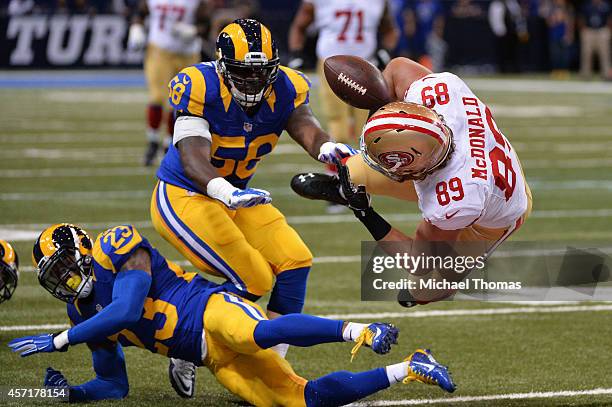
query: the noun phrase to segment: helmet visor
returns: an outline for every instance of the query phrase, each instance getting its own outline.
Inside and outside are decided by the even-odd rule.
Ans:
[[[278,68],[278,64],[268,64],[260,66],[251,66],[227,63],[226,67],[229,79],[237,90],[247,95],[255,95],[261,93],[275,79]]]
[[[39,274],[38,276],[40,284],[55,297],[67,303],[72,303],[77,298],[91,276],[92,270],[91,256],[77,256],[75,249],[66,248],[62,248],[47,259],[43,259],[39,265]]]

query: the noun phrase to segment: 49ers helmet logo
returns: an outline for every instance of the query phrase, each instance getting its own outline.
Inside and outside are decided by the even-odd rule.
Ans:
[[[411,153],[402,151],[390,151],[379,154],[378,158],[382,164],[390,170],[393,171],[398,169],[410,165],[414,161],[414,157]]]

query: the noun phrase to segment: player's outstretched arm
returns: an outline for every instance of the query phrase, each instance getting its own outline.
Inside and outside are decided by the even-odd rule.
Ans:
[[[110,399],[122,399],[128,396],[129,386],[124,354],[119,344],[112,346],[104,347],[88,344],[92,352],[92,358],[93,366],[96,376],[94,379],[80,385],[73,386],[69,386],[67,381],[61,373],[50,368],[47,369],[47,373],[45,379],[45,386],[54,386],[61,385],[63,378],[63,383],[70,388],[70,402],[80,402]]]
[[[94,316],[57,335],[47,334],[18,338],[9,342],[9,346],[23,357],[42,352],[66,351],[68,345],[73,345],[81,343],[94,342],[114,334],[136,322],[140,319],[145,300],[151,284],[150,254],[144,249],[138,249],[131,256],[118,273],[113,286],[112,299],[111,303]]]
[[[383,76],[389,88],[393,93],[393,98],[396,100],[403,100],[405,93],[412,83],[432,73],[428,68],[410,59],[403,57],[393,58],[383,71]]]
[[[112,299],[111,303],[93,317],[75,326],[67,331],[66,339],[69,345],[95,341],[99,338],[103,338],[118,332],[136,322],[140,319],[145,300],[151,284],[151,274],[150,255],[146,249],[138,249],[132,255],[117,274],[113,287]]]
[[[321,127],[308,105],[303,104],[293,111],[287,123],[286,129],[290,136],[308,152],[311,157],[322,162],[332,163],[334,159],[340,159],[357,154],[357,151],[350,146],[345,144],[335,142]]]

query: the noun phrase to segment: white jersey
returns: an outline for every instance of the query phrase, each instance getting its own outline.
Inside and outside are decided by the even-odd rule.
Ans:
[[[442,229],[449,230],[461,229],[473,224],[491,228],[502,228],[514,226],[527,209],[528,202],[525,187],[525,181],[516,152],[497,127],[488,107],[480,101],[462,80],[454,74],[446,72],[429,75],[413,83],[405,94],[404,101],[426,105],[444,117],[446,123],[452,131],[455,150],[446,166],[436,171],[421,181],[415,182],[415,188],[418,195],[418,204],[425,220]]]
[[[147,0],[147,6],[149,11],[148,34],[148,41],[160,48],[174,53],[185,54],[191,54],[200,52],[201,40],[197,36],[191,40],[187,41],[183,41],[180,37],[173,33],[173,27],[178,22],[195,25],[196,21],[196,13],[201,0]]]
[[[378,28],[384,12],[386,0],[303,0],[314,5],[314,24],[319,31],[319,35],[316,47],[317,57],[322,60],[330,56],[343,54],[357,56],[367,59],[372,58],[377,48],[377,38]]]

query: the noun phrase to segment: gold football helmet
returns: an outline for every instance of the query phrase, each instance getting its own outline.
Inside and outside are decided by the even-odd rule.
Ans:
[[[272,90],[271,86],[277,78],[280,64],[278,49],[269,29],[255,19],[238,19],[224,27],[218,36],[216,44],[217,52],[217,68],[225,83],[229,87],[233,97],[243,108],[250,108],[258,105]]]
[[[68,303],[72,303],[75,299],[87,297],[91,292],[93,284],[91,280],[93,268],[92,247],[92,242],[85,230],[70,224],[64,223],[50,226],[41,233],[33,248],[33,261],[37,269],[39,283],[55,297]]]
[[[0,240],[0,303],[10,299],[12,296],[16,288],[18,280],[18,274],[19,260],[16,252],[10,244],[4,240]]]
[[[443,117],[431,109],[419,104],[406,102],[392,102],[378,109],[370,118],[364,127],[360,140],[361,149],[364,160],[370,167],[392,179],[400,182],[408,180],[422,180],[429,174],[446,164],[454,148],[452,131],[445,123]]]

